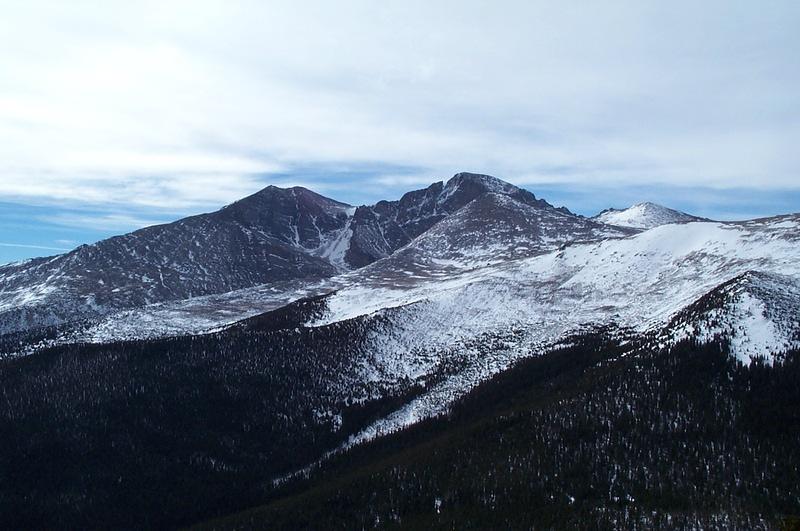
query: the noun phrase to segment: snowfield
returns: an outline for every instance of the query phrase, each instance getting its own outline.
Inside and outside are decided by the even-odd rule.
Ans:
[[[727,331],[734,355],[747,364],[754,357],[766,357],[767,362],[784,350],[800,346],[800,291],[797,287],[800,276],[800,226],[797,215],[742,223],[697,223],[661,226],[628,238],[572,245],[563,249],[512,262],[468,270],[444,279],[419,277],[413,285],[406,283],[394,288],[370,278],[370,270],[362,271],[363,278],[329,296],[327,313],[308,324],[315,327],[395,307],[391,319],[395,326],[391,335],[378,331],[370,337],[371,362],[364,367],[363,380],[381,381],[387,387],[405,379],[424,379],[457,358],[460,370],[428,388],[427,392],[352,438],[350,446],[445,411],[451,401],[520,358],[533,355],[586,328],[617,325],[634,334],[661,334],[661,347],[692,336],[702,340]],[[663,331],[682,310],[722,284],[746,274],[761,286],[780,275],[781,287],[737,292],[739,297],[714,310],[716,319],[697,318],[670,335]]]
[[[517,327],[536,330],[536,336],[545,342],[555,341],[565,333],[585,325],[604,325],[616,323],[643,333],[665,325],[679,311],[724,282],[751,270],[797,277],[800,261],[798,216],[783,217],[738,223],[699,222],[664,225],[627,237],[613,237],[587,243],[576,243],[524,258],[493,262],[479,253],[480,259],[465,260],[461,249],[457,259],[443,257],[425,235],[397,253],[364,268],[328,279],[279,283],[223,294],[154,305],[116,313],[72,331],[64,340],[98,342],[197,333],[214,330],[302,298],[329,293],[325,315],[307,325],[319,326],[376,312],[425,302],[426,314],[409,334],[424,344],[440,346],[489,331]],[[502,253],[511,247],[495,240],[488,251]]]
[[[491,330],[503,324],[539,325],[543,322],[559,322],[574,327],[584,323],[603,324],[617,321],[642,332],[665,323],[677,312],[723,282],[749,271],[758,271],[794,276],[800,273],[798,243],[800,228],[797,215],[783,218],[741,223],[696,223],[661,226],[628,238],[607,239],[596,243],[577,244],[529,258],[482,267],[448,270],[448,278],[438,278],[428,263],[419,264],[413,279],[388,285],[388,277],[376,278],[371,272],[379,263],[352,274],[342,282],[351,286],[341,288],[329,298],[326,317],[309,324],[315,326],[368,314],[383,308],[397,307],[425,300],[433,303],[449,316],[447,337],[477,330]]]

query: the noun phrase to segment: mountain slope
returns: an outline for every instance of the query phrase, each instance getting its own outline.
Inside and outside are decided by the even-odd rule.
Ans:
[[[753,359],[759,358],[770,365],[783,352],[800,348],[800,280],[796,277],[752,271],[748,271],[718,286],[678,313],[664,329],[659,340],[672,344],[689,338],[703,344],[722,337],[728,342],[731,354],[741,362],[749,365]]]
[[[61,333],[65,340],[107,340],[200,332],[275,308],[276,303],[324,293],[369,278],[383,278],[382,282],[406,284],[419,276],[449,275],[453,270],[539,254],[572,242],[624,237],[637,231],[633,229],[609,227],[556,208],[517,187],[488,176],[462,173],[443,183],[404,195],[399,201],[352,209],[302,189],[283,190],[272,187],[215,213],[99,243],[91,261],[79,256],[56,257],[44,272],[27,269],[6,279],[6,331],[22,330],[35,325],[58,324],[62,321],[84,319]],[[358,264],[369,264],[382,256],[365,274],[340,275]],[[275,263],[275,249],[286,250],[293,258]],[[245,233],[249,241],[219,242],[221,238],[235,239]],[[185,244],[172,249],[166,242],[176,237]],[[49,275],[42,284],[31,283],[45,274]],[[73,267],[65,267],[63,262],[72,260]],[[111,253],[121,246],[128,251]],[[139,246],[131,250],[130,239]]]
[[[398,201],[382,201],[373,206],[360,207],[355,212],[352,226],[353,234],[347,254],[348,263],[357,266],[363,266],[390,255],[396,250],[404,246],[439,222],[485,194],[496,194],[510,198],[522,205],[540,207],[550,207],[548,203],[538,199],[531,193],[491,176],[468,173],[459,173],[445,183],[437,182],[425,189],[407,193]]]
[[[477,199],[491,194],[513,201],[514,208],[556,210],[530,193],[490,176],[462,173],[446,181],[406,194],[399,201],[382,201],[373,206],[351,207],[300,187],[283,189],[272,186],[213,213],[190,217],[170,224],[155,226],[79,248],[65,255],[0,266],[0,334],[88,319],[153,304],[218,294],[265,284],[289,284],[296,279],[312,283],[383,259]],[[494,223],[490,212],[485,223]],[[560,209],[562,216],[572,215]]]
[[[482,268],[452,271],[447,276],[419,276],[403,283],[387,283],[383,276],[371,274],[380,262],[355,273],[361,280],[328,296],[321,316],[309,321],[309,326],[320,326],[395,308],[386,318],[392,323],[392,333],[370,332],[366,337],[373,363],[364,369],[363,379],[390,384],[410,377],[422,381],[441,367],[458,366],[434,386],[428,383],[423,394],[354,437],[349,444],[359,443],[447,411],[447,405],[484,379],[511,366],[518,359],[535,355],[569,335],[598,326],[616,326],[640,335],[661,331],[677,313],[728,280],[753,270],[796,278],[800,276],[800,216],[795,215],[740,223],[706,223],[662,226],[627,238],[569,245],[557,251]],[[800,302],[790,294],[780,307],[797,308]],[[781,341],[782,336],[758,343],[768,347]],[[483,351],[483,345],[493,345],[490,352]]]
[[[563,241],[552,250],[525,258],[479,267],[451,269],[446,277],[406,274],[410,281],[394,284],[385,281],[381,275],[384,264],[390,264],[404,253],[349,274],[350,286],[339,289],[330,299],[330,322],[370,313],[377,309],[402,305],[431,298],[456,290],[475,289],[484,285],[514,286],[521,304],[527,308],[507,312],[517,316],[535,313],[536,304],[542,304],[550,316],[565,306],[571,319],[586,322],[595,321],[597,316],[616,317],[624,321],[640,323],[658,322],[673,314],[719,284],[750,270],[796,275],[800,272],[797,260],[800,237],[800,215],[791,215],[737,223],[705,223],[663,226],[624,238],[616,237],[587,242]],[[497,296],[503,298],[506,290],[500,289]],[[488,287],[487,292],[494,293],[494,287]]]
[[[548,204],[517,199],[512,196],[493,193],[485,193],[454,214],[432,228],[401,252],[413,255],[420,259],[451,260],[463,267],[479,265],[488,261],[494,263],[540,254],[568,244],[629,236],[636,231],[614,228],[596,223],[552,207]]]
[[[678,223],[687,223],[697,221],[711,221],[650,202],[643,202],[623,210],[615,209],[607,209],[592,218],[599,223],[620,226],[647,229],[667,224]]]
[[[509,367],[518,360],[542,352],[569,335],[598,326],[620,327],[624,333],[649,334],[668,329],[680,330],[672,321],[681,311],[730,280],[758,268],[762,277],[795,278],[800,274],[798,248],[800,220],[796,215],[734,224],[712,223],[664,226],[629,237],[580,242],[521,259],[484,264],[461,263],[424,256],[426,235],[395,255],[319,286],[320,304],[317,314],[300,323],[313,330],[355,319],[378,319],[382,326],[366,329],[358,345],[351,346],[350,355],[355,362],[347,373],[332,374],[338,380],[348,381],[354,394],[341,396],[340,401],[374,399],[418,385],[425,390],[369,425],[360,426],[344,444],[345,448],[447,411],[448,405],[485,379]],[[762,293],[766,305],[785,309],[771,314],[777,330],[782,330],[800,301],[784,286]],[[777,345],[786,334],[755,346],[760,350]],[[738,321],[722,331],[733,341]],[[340,415],[337,408],[328,407],[325,414]],[[659,340],[673,343],[683,335]],[[434,232],[448,227],[446,222],[437,226]],[[470,232],[453,232],[456,239]],[[482,200],[495,201],[491,193]],[[423,270],[420,265],[428,263],[431,269]]]
[[[0,521],[8,528],[136,529],[174,527],[191,522],[191,516],[258,499],[264,482],[297,469],[343,441],[356,428],[396,406],[376,400],[361,406],[373,392],[369,383],[354,379],[364,330],[381,325],[380,319],[365,319],[312,330],[297,330],[298,319],[315,315],[316,301],[309,300],[291,310],[272,314],[222,333],[148,342],[63,346],[30,356],[0,361],[3,400],[0,406],[0,471]],[[399,398],[413,391],[408,387],[398,393]]]
[[[777,367],[739,367],[720,342],[698,347],[685,342],[668,351],[637,351],[602,336],[581,336],[564,348],[521,363],[481,386],[455,405],[449,415],[411,428],[342,455],[271,496],[266,505],[196,526],[192,529],[540,529],[789,529],[800,512],[796,433],[800,426],[796,411],[800,404],[800,353],[794,351]]]
[[[239,320],[272,310],[298,299],[326,294],[350,286],[383,286],[398,290],[405,290],[430,281],[452,278],[489,266],[497,266],[506,261],[541,254],[572,243],[624,237],[637,231],[600,225],[551,207],[531,206],[502,195],[485,193],[395,253],[357,271],[320,280],[304,279],[272,283],[222,294],[149,305],[144,307],[116,312],[104,317],[63,326],[47,342],[28,344],[28,352],[51,344],[70,342],[106,342],[118,340],[156,338],[164,336],[201,333],[229,325]],[[0,354],[23,353],[18,350],[4,352],[0,344]]]
[[[667,224],[644,231],[601,224],[572,214],[489,177],[470,175],[414,195],[401,217],[398,201],[391,219],[407,233],[415,222],[432,225],[393,253],[355,270],[342,272],[330,256],[343,259],[357,229],[346,205],[325,203],[310,195],[309,216],[292,209],[301,199],[277,190],[277,206],[290,212],[282,218],[263,208],[220,211],[238,223],[276,226],[267,237],[327,264],[337,275],[324,278],[297,278],[232,292],[130,310],[68,330],[65,343],[33,350],[31,356],[0,360],[0,436],[6,443],[0,453],[0,519],[21,527],[54,527],[49,515],[70,527],[171,527],[258,503],[274,489],[274,481],[312,473],[340,454],[423,421],[449,415],[473,389],[518,364],[586,343],[597,348],[583,353],[584,368],[601,370],[620,360],[682,348],[690,340],[712,344],[713,362],[760,374],[764,359],[779,369],[789,359],[782,350],[797,348],[797,311],[800,306],[800,215],[730,223]],[[595,407],[628,419],[613,398],[626,389],[625,377]],[[32,344],[34,333],[9,338],[13,348]],[[563,357],[554,365],[537,365],[550,375],[571,362]],[[670,403],[676,419],[692,418],[693,412]],[[608,502],[615,504],[631,491],[611,489]],[[139,337],[144,334],[178,336],[142,341],[114,341]],[[671,372],[646,373],[644,379],[680,377]],[[535,422],[545,426],[561,410],[551,410]],[[645,410],[675,394],[638,403]],[[470,453],[455,465],[469,470]],[[544,434],[558,437],[557,423]],[[590,339],[602,333],[606,347]]]
[[[302,188],[283,189],[268,187],[260,192],[213,213],[190,217],[170,224],[150,227],[79,248],[67,254],[0,267],[0,333],[100,315],[116,310],[152,303],[229,291],[258,284],[302,278],[329,277],[338,271],[324,256],[325,247],[341,231],[347,220],[349,206],[323,197]]]

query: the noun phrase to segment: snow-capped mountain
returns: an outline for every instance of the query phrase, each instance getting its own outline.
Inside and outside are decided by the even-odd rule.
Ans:
[[[786,352],[800,347],[800,214],[730,223],[687,219],[672,211],[613,220],[577,216],[496,178],[462,173],[447,181],[405,195],[399,200],[354,208],[302,189],[270,188],[218,211],[83,247],[65,255],[0,268],[0,300],[4,304],[6,333],[0,337],[0,376],[6,385],[0,405],[0,426],[10,438],[30,427],[27,418],[50,418],[34,452],[10,443],[6,462],[77,460],[108,456],[107,462],[85,461],[100,485],[133,482],[132,490],[144,490],[152,477],[128,471],[133,458],[162,480],[175,469],[180,477],[243,478],[262,487],[308,472],[340,452],[447,412],[474,389],[526,359],[535,361],[593,336],[603,336],[615,350],[603,362],[634,360],[640,363],[687,342],[729,345],[727,362],[741,368],[758,359],[779,368]],[[171,441],[181,459],[165,458],[157,450],[161,440]],[[74,499],[60,487],[75,482],[53,482],[53,500]],[[84,504],[102,504],[104,490]]]
[[[495,220],[505,219],[502,210],[512,199],[489,192],[394,254],[361,269],[311,284],[302,282],[251,289],[179,303],[162,304],[116,314],[66,335],[66,341],[106,341],[218,330],[263,311],[294,307],[310,297],[317,299],[314,313],[292,325],[321,330],[347,322],[364,323],[363,337],[349,347],[347,370],[329,374],[337,390],[320,414],[330,418],[340,414],[335,404],[374,400],[422,385],[425,391],[351,437],[345,448],[445,411],[450,403],[483,381],[525,357],[536,355],[583,331],[609,326],[630,337],[652,337],[663,347],[688,337],[724,337],[733,343],[732,353],[747,364],[753,355],[771,359],[785,349],[800,347],[796,317],[800,304],[797,280],[800,276],[800,216],[787,216],[737,223],[710,222],[666,225],[629,235],[581,218],[572,218],[555,209],[510,209],[516,221],[488,228],[480,213],[493,211]],[[533,229],[561,231],[562,241],[545,238]],[[484,255],[479,244],[492,235],[497,239]],[[524,237],[508,237],[516,226],[525,226]],[[477,237],[470,229],[485,228]]]
[[[458,174],[445,184],[437,183],[424,190],[408,193],[397,203],[382,202],[373,207],[359,207],[351,218],[340,215],[346,206],[332,204],[337,215],[326,217],[328,231],[318,231],[314,221],[324,216],[297,216],[297,210],[284,218],[290,229],[270,226],[271,220],[246,219],[253,210],[236,203],[220,212],[235,211],[236,218],[245,218],[250,227],[260,223],[271,228],[265,234],[277,234],[281,241],[299,242],[301,249],[311,249],[314,258],[327,258],[340,274],[334,276],[330,270],[296,278],[279,278],[265,284],[219,294],[203,295],[107,311],[106,315],[78,314],[85,318],[61,330],[58,341],[106,341],[200,332],[217,328],[266,311],[300,298],[323,294],[342,287],[376,280],[383,284],[401,286],[413,284],[418,279],[443,279],[459,271],[548,252],[570,243],[625,237],[638,232],[634,229],[606,226],[553,206],[530,193],[492,177],[473,174]],[[380,244],[368,248],[390,254],[360,270],[348,272],[350,256],[367,257],[366,233],[381,236]],[[431,227],[396,250],[392,248],[407,240],[389,241],[386,236],[396,229],[408,239],[427,224]],[[371,226],[364,224],[364,212],[370,213]],[[291,193],[303,196],[308,190],[294,189]],[[279,189],[267,189],[264,193],[279,194]],[[382,217],[373,214],[377,210],[385,213]],[[334,222],[342,220],[338,230]]]
[[[378,312],[393,325],[388,335],[384,329],[368,336],[372,363],[364,373],[389,382],[411,378],[428,379],[457,358],[460,369],[433,385],[426,385],[426,392],[354,438],[354,443],[446,411],[447,404],[493,374],[508,367],[518,359],[538,353],[583,330],[609,325],[635,337],[644,337],[668,329],[677,333],[661,342],[663,346],[683,338],[673,319],[708,293],[743,275],[755,275],[760,279],[755,297],[726,306],[728,327],[708,328],[700,337],[719,335],[734,342],[733,353],[746,363],[755,354],[770,360],[782,351],[800,346],[797,337],[797,310],[800,306],[800,295],[794,287],[800,275],[800,215],[793,215],[736,223],[709,222],[665,225],[628,237],[573,244],[543,254],[454,272],[443,278],[418,276],[402,284],[390,285],[369,271],[384,265],[379,262],[356,273],[362,279],[329,295],[323,315],[310,321],[309,326],[321,326]]]
[[[349,264],[356,267],[366,265],[376,260],[390,255],[433,227],[440,221],[463,208],[474,200],[489,194],[506,197],[518,206],[545,209],[552,208],[547,202],[536,198],[532,193],[490,176],[468,173],[458,173],[446,183],[437,182],[425,189],[407,193],[398,201],[382,201],[372,206],[359,207],[355,212],[352,224],[352,236],[346,258]]]
[[[381,265],[383,270],[414,269],[425,270],[432,266],[451,265],[461,267],[472,267],[540,254],[570,243],[599,240],[629,236],[636,231],[600,224],[553,207],[545,202],[493,192],[488,192],[479,196],[453,214],[434,226],[398,252],[398,256],[391,261],[376,262],[375,267]]]
[[[12,331],[102,315],[113,311],[162,301],[177,300],[215,293],[220,293],[260,284],[303,278],[329,277],[338,271],[329,255],[332,244],[350,216],[351,207],[301,188],[283,189],[270,187],[213,213],[189,217],[170,224],[148,227],[129,234],[82,246],[69,253],[49,258],[41,258],[0,267],[0,331]]]
[[[774,249],[782,242],[791,242],[796,221],[791,217],[740,223],[667,224],[640,234],[641,229],[587,219],[553,207],[529,192],[489,176],[460,173],[448,181],[406,194],[399,200],[355,209],[300,188],[285,190],[272,187],[214,213],[147,230],[97,244],[98,249],[120,248],[132,239],[132,271],[159,267],[148,262],[148,257],[161,256],[160,264],[179,263],[162,244],[170,231],[182,230],[191,257],[199,241],[186,226],[199,224],[214,235],[202,246],[207,260],[221,259],[182,286],[183,294],[167,291],[171,284],[189,276],[166,276],[160,284],[144,283],[138,290],[129,271],[126,286],[116,286],[112,280],[75,286],[82,274],[49,277],[44,289],[24,284],[29,272],[24,270],[17,292],[5,289],[7,314],[18,319],[6,329],[22,329],[37,321],[20,319],[19,315],[63,321],[69,318],[38,313],[42,301],[62,300],[65,314],[77,298],[69,290],[94,289],[88,296],[92,304],[71,315],[72,325],[62,327],[45,342],[28,345],[20,353],[48,344],[76,341],[108,341],[202,333],[217,329],[301,299],[338,291],[328,302],[330,308],[357,308],[361,313],[333,315],[328,322],[431,299],[451,286],[478,286],[493,278],[492,297],[518,289],[523,296],[495,302],[510,309],[514,321],[530,323],[537,301],[546,301],[541,313],[552,318],[562,313],[555,300],[572,307],[569,321],[558,320],[571,330],[583,323],[606,323],[610,319],[631,327],[647,316],[653,327],[711,289],[748,269],[723,267],[703,269],[713,261],[753,265],[752,270],[779,274],[793,267],[784,261],[768,268],[758,267],[758,260],[773,262],[780,256],[793,256],[792,251]],[[297,253],[296,267],[261,270],[242,276],[260,263],[246,250],[266,242]],[[241,254],[232,264],[214,239],[220,239],[217,218],[228,220],[236,235],[247,234],[251,242],[234,244]],[[239,284],[225,283],[206,294],[201,290],[185,293],[210,273],[225,277],[220,265],[235,269]],[[478,321],[453,322],[448,328],[470,330],[508,324],[475,309]],[[545,271],[530,286],[508,272],[533,260]],[[588,257],[586,272],[565,282],[563,273]],[[83,264],[76,255],[87,248],[51,260],[55,269],[63,260]],[[69,288],[49,295],[48,288],[60,281]],[[112,303],[97,308],[102,295],[111,296]],[[123,266],[113,260],[105,278]],[[659,280],[654,284],[648,275],[660,267]],[[368,261],[365,267],[353,269],[351,262]],[[659,219],[685,219],[679,212]],[[117,299],[119,294],[153,299]],[[159,253],[138,253],[141,248],[159,249]],[[538,334],[552,342],[559,335]],[[148,230],[158,236],[147,244]],[[102,254],[93,265],[103,269]],[[769,247],[752,248],[752,240]],[[203,262],[195,259],[189,265],[199,267]],[[6,284],[17,278],[6,273]],[[696,287],[686,289],[687,279]],[[691,251],[680,251],[691,243]]]
[[[407,193],[399,201],[382,201],[372,206],[352,207],[299,187],[283,189],[272,186],[213,213],[190,217],[170,224],[156,226],[81,247],[69,253],[0,267],[0,333],[89,319],[149,305],[220,294],[262,285],[283,284],[298,280],[313,284],[389,256],[450,216],[470,206],[451,227],[434,233],[420,245],[440,245],[443,232],[454,234],[470,226],[472,243],[468,250],[465,241],[448,243],[450,250],[463,247],[461,255],[475,261],[498,250],[499,245],[509,248],[492,259],[538,251],[579,239],[626,235],[625,230],[604,227],[552,206],[528,192],[490,176],[460,172],[446,183],[438,182],[425,189]],[[439,259],[453,253],[443,248]],[[481,208],[480,221],[475,215]]]
[[[432,225],[491,187],[513,194],[529,194],[511,186],[492,183],[490,177],[464,175],[451,179],[446,188],[440,182],[425,190],[408,193],[400,200],[357,209],[299,187],[283,189],[272,186],[213,213],[186,218],[170,224],[155,226],[79,248],[69,253],[0,267],[0,331],[14,331],[84,318],[93,318],[116,311],[156,303],[227,292],[257,285],[301,279],[326,278],[389,254]],[[370,225],[362,220],[367,211],[381,221],[376,226],[380,234],[387,236],[378,243],[369,243]]]
[[[604,210],[592,218],[599,223],[643,229],[648,229],[666,224],[681,223],[687,223],[697,221],[709,221],[708,219],[695,216],[675,210],[650,202],[642,202],[625,209],[608,209]]]
[[[348,372],[334,375],[337,380],[349,382],[331,404],[375,399],[421,384],[426,391],[352,438],[350,445],[447,410],[447,405],[486,378],[587,328],[618,327],[621,333],[645,336],[656,334],[663,345],[694,335],[705,337],[724,335],[734,343],[734,354],[744,361],[757,354],[771,359],[777,349],[797,346],[797,327],[792,319],[800,304],[797,280],[800,275],[800,218],[796,215],[734,223],[703,222],[673,223],[677,216],[660,216],[665,223],[645,231],[576,216],[495,178],[461,173],[449,181],[404,196],[400,201],[355,209],[301,189],[269,189],[198,220],[210,231],[212,215],[229,219],[240,235],[262,226],[260,242],[308,251],[306,264],[324,264],[304,279],[294,270],[269,283],[221,294],[141,306],[69,326],[40,345],[169,336],[222,330],[261,313],[291,307],[310,297],[319,301],[313,314],[295,324],[314,329],[354,320],[371,319],[362,339],[352,349]],[[133,239],[140,246],[127,249],[153,248],[140,233],[99,244],[101,248]],[[360,269],[348,270],[355,248],[360,258],[372,260]],[[708,299],[723,301],[709,309],[697,310]],[[156,227],[156,241],[163,241],[165,228]],[[147,253],[134,254],[148,267]],[[190,218],[176,225],[199,222]]]

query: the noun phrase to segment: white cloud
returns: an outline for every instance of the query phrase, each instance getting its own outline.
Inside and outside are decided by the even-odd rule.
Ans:
[[[163,223],[166,221],[152,218],[145,218],[124,214],[94,213],[84,213],[86,214],[61,212],[50,215],[38,216],[40,221],[55,225],[85,229],[89,229],[95,231],[110,231],[110,232],[131,230],[147,226]]]
[[[47,250],[66,251],[71,250],[68,248],[56,247],[25,244],[12,243],[4,242],[0,242],[0,247],[5,247],[26,249],[41,250]]]
[[[417,185],[463,170],[484,171],[524,184],[547,182],[704,184],[713,187],[753,186],[775,188],[800,186],[800,156],[795,148],[800,134],[799,8],[797,3],[663,2],[413,2],[195,2],[27,2],[5,7],[0,29],[0,137],[0,198],[54,200],[181,209],[219,205],[261,188],[267,174],[288,173],[295,165],[369,162],[423,168],[428,171],[404,176],[390,170],[371,186]]]

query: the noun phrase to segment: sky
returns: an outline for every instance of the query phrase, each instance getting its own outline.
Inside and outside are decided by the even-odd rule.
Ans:
[[[168,1],[70,1],[6,0],[0,20],[0,263],[59,252],[115,234],[215,209],[269,185],[301,185],[350,204],[372,203],[468,171],[495,175],[576,212],[590,216],[605,208],[652,201],[715,219],[742,219],[800,210],[800,1],[485,1]]]

